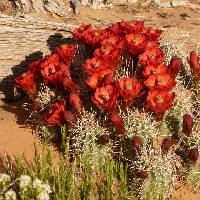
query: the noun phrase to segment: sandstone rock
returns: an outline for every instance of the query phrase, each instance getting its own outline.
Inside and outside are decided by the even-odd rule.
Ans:
[[[48,54],[57,46],[71,34],[65,32],[72,30],[77,26],[64,23],[51,22],[37,18],[29,17],[25,14],[23,17],[19,16],[9,16],[0,14],[0,78],[0,99],[5,97],[10,100],[13,98],[18,98],[19,95],[16,92],[14,87],[13,80],[14,76],[18,75],[24,72],[27,68],[27,64],[34,60],[40,59],[43,55]],[[64,32],[64,37],[60,34]]]
[[[60,16],[65,16],[71,10],[70,8],[70,4],[68,0],[1,0],[0,7],[0,11],[6,14],[7,14],[6,10],[9,8],[12,12],[18,12],[27,14],[31,13],[44,14],[48,14]]]
[[[12,1],[4,0],[0,0],[0,12],[4,12],[4,13],[9,15],[13,14],[14,10],[15,12],[16,7],[14,2]]]
[[[189,0],[169,0],[171,1],[167,0],[157,0],[158,5],[161,7],[173,7],[187,5],[191,3],[191,1]]]

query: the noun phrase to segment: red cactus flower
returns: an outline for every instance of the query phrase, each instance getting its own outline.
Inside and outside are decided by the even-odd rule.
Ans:
[[[62,63],[57,66],[53,65],[54,64],[50,65],[49,65],[42,70],[41,73],[44,79],[49,83],[57,85],[57,84],[61,84],[63,80],[63,78],[68,77],[70,77],[70,71],[69,67],[64,64],[62,64]]]
[[[74,126],[76,122],[76,121],[73,114],[69,111],[65,111],[64,114],[64,121],[68,123],[70,126]]]
[[[175,87],[176,83],[174,78],[169,75],[171,74],[158,74],[156,75],[150,75],[148,79],[145,82],[144,80],[144,84],[151,90],[153,89],[156,90],[170,90]]]
[[[122,49],[124,45],[124,40],[118,35],[114,35],[112,36],[111,36],[103,40],[101,43],[103,46],[114,46],[115,48]]]
[[[87,32],[92,30],[92,26],[90,24],[88,25],[82,25],[73,31],[73,33],[72,33],[74,38],[78,40],[83,40],[85,35]]]
[[[163,51],[159,48],[152,48],[154,49],[150,49],[144,50],[146,51],[139,56],[139,61],[143,66],[147,66],[151,65],[156,66],[164,62],[165,57]]]
[[[78,117],[81,118],[83,114],[83,107],[82,102],[78,94],[76,93],[71,93],[69,97],[70,106],[71,104],[76,110]]]
[[[187,114],[186,113],[183,117],[183,132],[186,136],[190,137],[192,133],[193,123],[193,119],[191,115]]]
[[[28,65],[30,71],[36,76],[40,76],[41,74],[41,62],[42,64],[45,60],[47,56],[41,59],[36,61],[31,61],[33,62],[29,63],[29,67]]]
[[[139,20],[135,20],[131,21],[122,21],[119,23],[120,27],[121,30],[123,34],[138,33],[139,33],[143,32],[144,24],[144,22]]]
[[[141,149],[143,146],[143,142],[141,137],[136,135],[137,136],[133,136],[131,143],[132,141],[132,147],[136,150],[141,150]]]
[[[75,44],[63,44],[61,45],[55,49],[55,51],[59,56],[64,63],[68,66],[70,66],[74,56],[77,50],[77,45]]]
[[[64,64],[59,62],[59,58],[58,58],[57,54],[52,54],[51,56],[47,57],[45,61],[41,64],[42,67],[41,74],[45,80],[46,82],[57,85],[62,83],[64,77],[70,77],[70,71],[69,67]]]
[[[106,134],[104,134],[99,137],[99,141],[104,145],[108,143],[109,143],[110,139],[110,136]]]
[[[56,66],[59,65],[60,61],[59,57],[55,52],[54,54],[48,55],[43,58],[40,64],[40,69],[44,69],[46,66],[51,65],[52,65],[52,64]]]
[[[55,103],[50,105],[47,112],[44,113],[44,116],[45,124],[49,126],[59,126],[63,124],[64,120],[64,115],[66,103],[65,100],[61,100]]]
[[[147,40],[152,41],[156,41],[160,39],[161,35],[163,32],[161,29],[145,28],[143,30],[144,35],[146,36]]]
[[[154,49],[159,48],[160,44],[158,41],[148,41],[147,39],[147,42],[145,50],[150,49]]]
[[[115,49],[106,56],[102,56],[103,60],[104,58],[105,63],[107,66],[109,68],[113,70],[116,70],[119,66],[120,63],[122,50],[120,49]]]
[[[100,58],[104,60],[104,64],[106,65],[106,68],[115,69],[117,68],[120,62],[122,49],[118,48],[114,47],[116,46],[110,46],[104,45],[102,46],[101,47],[101,48],[96,49],[94,53],[94,56]]]
[[[162,143],[161,147],[163,154],[167,154],[168,153],[170,149],[173,144],[173,142],[171,138],[164,138],[162,142]]]
[[[64,88],[70,91],[70,92],[77,93],[78,91],[77,85],[76,85],[72,79],[68,78],[64,78],[63,80],[63,84]]]
[[[128,51],[133,54],[135,55],[136,53],[137,55],[143,52],[146,46],[146,38],[141,34],[129,34],[127,35],[126,36],[126,40],[128,47]]]
[[[143,85],[136,80],[137,79],[126,77],[124,77],[120,79],[117,83],[117,84],[119,88],[120,95],[123,97],[124,101],[127,106],[131,104],[135,99],[136,98],[140,96],[141,91],[143,87]]]
[[[94,52],[94,56],[97,57],[106,56],[110,54],[114,49],[114,45],[102,45],[101,48],[97,48]]]
[[[113,24],[109,27],[107,29],[110,33],[116,35],[120,36],[121,34],[121,29],[119,21],[118,23]]]
[[[125,135],[126,130],[125,132],[125,126],[124,121],[121,116],[120,116],[116,113],[112,113],[111,118],[111,120],[113,124],[116,128],[119,134],[124,137]]]
[[[20,87],[28,93],[29,95],[34,96],[36,95],[36,87],[35,76],[30,70],[24,73],[20,76],[15,78],[15,81],[16,85]]]
[[[38,76],[42,76],[41,71],[42,70],[47,66],[52,64],[57,65],[61,62],[60,61],[59,57],[55,52],[54,54],[48,55],[47,55],[43,58],[39,60],[31,62],[29,65],[29,70],[34,73],[34,75]]]
[[[190,149],[188,152],[187,157],[190,162],[194,164],[196,163],[199,157],[199,153],[198,148],[192,148],[194,149]]]
[[[93,47],[95,47],[99,46],[102,41],[109,36],[109,32],[104,29],[98,29],[94,30],[90,30],[88,31],[87,32],[84,36],[84,41],[88,44]]]
[[[90,59],[87,59],[84,65],[83,64],[84,69],[88,75],[94,75],[92,74],[97,73],[106,69],[107,67],[103,59],[96,57],[94,57]]]
[[[86,82],[90,87],[90,88],[95,89],[98,87],[104,86],[108,85],[112,83],[114,79],[114,73],[111,69],[108,69],[101,71],[98,73],[96,73],[89,78]]]
[[[168,73],[168,69],[166,65],[167,64],[162,63],[162,64],[157,65],[159,66],[155,66],[149,65],[151,66],[146,66],[143,72],[143,76],[146,78],[147,78],[151,75],[163,74]]]
[[[93,97],[93,102],[102,109],[106,110],[110,110],[111,111],[116,110],[116,108],[118,101],[118,96],[119,96],[117,91],[112,85],[108,85],[104,87],[97,88]]]
[[[164,112],[172,107],[172,104],[175,97],[175,93],[174,92],[162,91],[154,90],[152,90],[148,92],[147,100],[147,108],[152,111],[157,113],[160,114],[164,113]]]
[[[168,67],[171,75],[174,77],[176,77],[182,66],[182,61],[180,59],[173,57],[175,58],[172,58]]]
[[[190,66],[191,72],[196,82],[197,80],[197,83],[200,79],[200,58],[196,52],[195,51],[191,51],[190,54],[190,56],[188,58],[188,62]]]

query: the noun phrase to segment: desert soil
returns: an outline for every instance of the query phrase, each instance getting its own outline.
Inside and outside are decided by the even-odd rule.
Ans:
[[[88,23],[95,24],[102,26],[125,19],[130,20],[136,18],[143,19],[146,25],[151,25],[151,26],[165,29],[168,34],[168,36],[174,38],[174,33],[178,31],[180,34],[180,37],[176,39],[183,44],[188,51],[194,49],[200,52],[200,36],[199,32],[200,28],[200,9],[196,7],[196,9],[188,7],[162,8],[155,7],[147,8],[141,8],[136,5],[118,4],[111,8],[107,8],[100,10],[93,10],[87,7],[81,6],[79,15],[69,14],[69,16],[64,18],[54,18],[47,16],[42,16],[43,19],[48,21],[68,23],[76,25],[80,25],[82,23]],[[25,100],[24,99],[9,103],[4,103],[3,99],[0,99],[0,154],[1,152],[0,164],[1,168],[4,164],[5,153],[14,157],[18,156],[24,153],[29,161],[33,161],[34,155],[34,146],[35,142],[41,149],[41,141],[26,123],[29,113],[22,106]],[[192,190],[187,186],[182,185],[173,191],[174,195],[173,199],[192,200],[196,200],[200,199],[200,195]],[[51,146],[53,158],[58,159],[59,154],[55,146]],[[199,4],[197,0],[195,4]],[[1,66],[1,59],[0,64]]]

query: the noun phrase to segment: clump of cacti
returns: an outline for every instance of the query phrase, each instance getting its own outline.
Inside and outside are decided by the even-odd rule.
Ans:
[[[198,129],[199,125],[198,105],[194,103],[198,97],[198,88],[200,65],[199,56],[193,50],[188,58],[188,62],[191,73],[187,74],[185,63],[176,55],[171,55],[170,47],[160,44],[162,30],[144,26],[143,21],[122,21],[105,28],[94,29],[91,25],[82,25],[72,32],[72,43],[59,45],[52,54],[30,64],[27,72],[15,79],[17,86],[25,90],[33,100],[34,113],[43,118],[42,127],[64,127],[69,136],[71,163],[77,156],[81,158],[85,153],[91,158],[91,164],[95,165],[100,158],[106,157],[128,165],[127,173],[131,183],[130,187],[140,196],[153,195],[155,199],[169,195],[172,187],[183,173],[188,174],[192,166],[198,161],[199,155],[198,147],[199,143]],[[151,187],[155,188],[157,193],[152,194]],[[190,77],[189,82],[184,77]],[[190,87],[187,85],[191,82]]]

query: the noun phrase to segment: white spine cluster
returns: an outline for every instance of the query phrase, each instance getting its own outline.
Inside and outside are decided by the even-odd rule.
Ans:
[[[110,133],[107,128],[108,127],[102,127],[102,125],[107,123],[107,119],[106,115],[104,119],[97,119],[96,114],[95,112],[88,112],[87,110],[81,120],[78,121],[77,124],[76,128],[71,130],[75,142],[74,147],[77,154],[80,155],[89,152],[91,158],[95,160],[95,163],[97,163],[98,158],[103,157],[107,155],[109,155],[109,147],[107,146],[101,146],[101,148],[97,142],[100,135],[107,134],[109,135]],[[103,120],[105,123],[102,122]],[[101,125],[100,122],[102,123]]]

